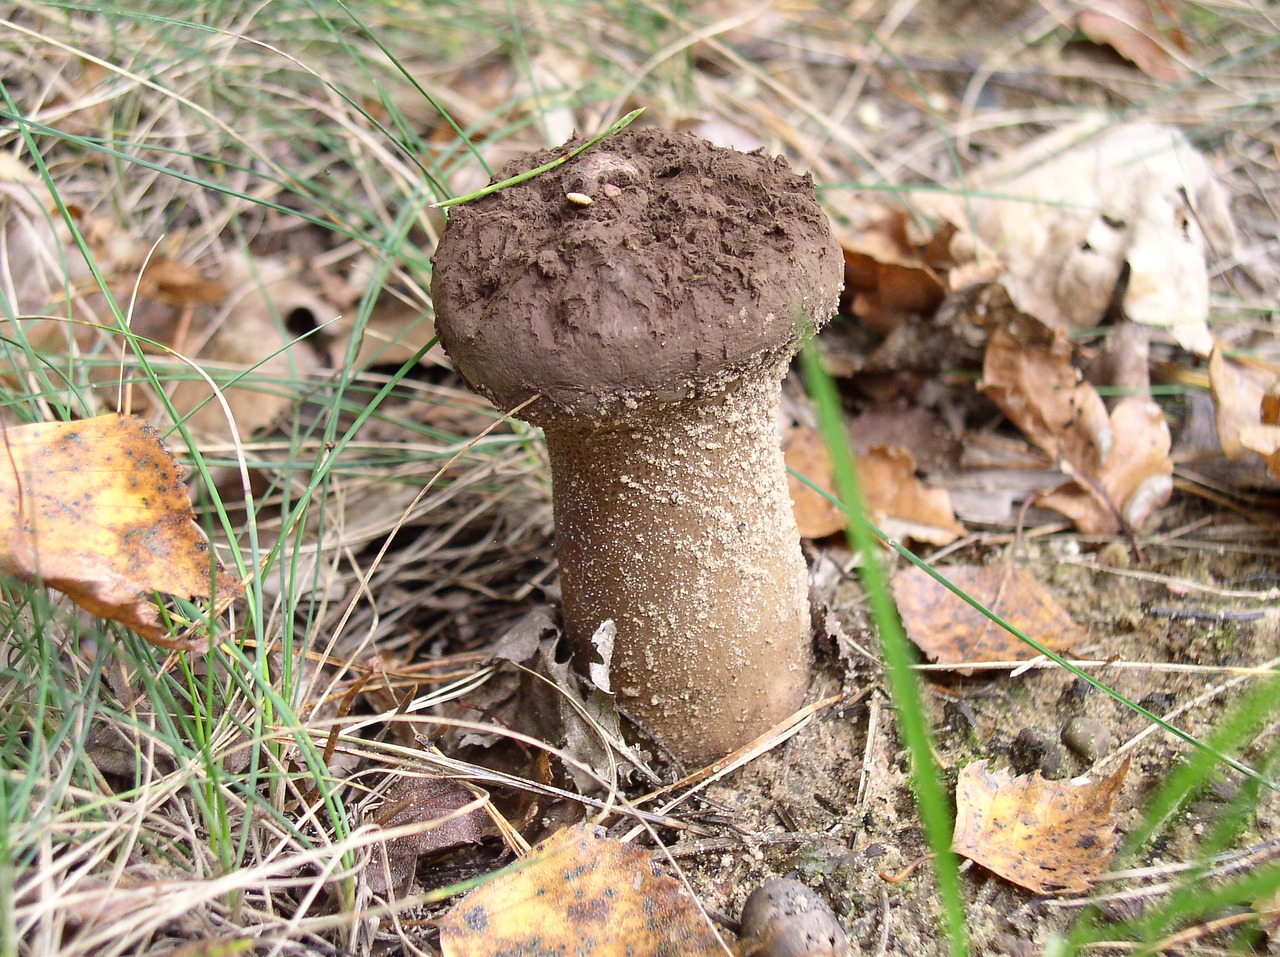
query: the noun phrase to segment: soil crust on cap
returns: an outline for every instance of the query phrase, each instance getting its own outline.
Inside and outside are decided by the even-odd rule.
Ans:
[[[798,317],[820,326],[832,312],[843,275],[843,259],[807,174],[797,174],[780,158],[719,148],[695,136],[654,129],[629,129],[547,173],[454,209],[436,255],[433,291],[441,340],[465,379],[499,406],[509,408],[541,392],[546,399],[521,416],[540,423],[559,409],[575,414],[610,413],[647,397],[672,399],[713,394],[728,380],[795,348]],[[555,150],[533,153],[500,171],[498,181],[544,164],[577,145],[574,141]]]

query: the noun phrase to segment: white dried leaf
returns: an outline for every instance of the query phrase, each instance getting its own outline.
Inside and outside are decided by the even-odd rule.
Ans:
[[[612,694],[610,683],[610,668],[617,632],[616,623],[611,619],[606,619],[596,630],[591,639],[592,644],[600,658],[601,662],[591,662],[588,666],[588,678],[595,687],[606,694]]]
[[[1134,322],[1164,329],[1183,347],[1206,356],[1210,350],[1208,260],[1212,254],[1227,255],[1235,246],[1235,233],[1223,191],[1205,159],[1177,129],[1146,123],[1106,125],[1098,118],[1054,132],[973,174],[967,206],[979,239],[999,255],[1008,268],[1003,281],[1018,308],[1057,328],[1080,329],[1101,322],[1127,273],[1120,304]]]

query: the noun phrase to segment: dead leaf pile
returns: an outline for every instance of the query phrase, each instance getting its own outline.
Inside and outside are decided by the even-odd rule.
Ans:
[[[120,332],[112,301],[122,310],[144,353],[173,367],[168,401],[199,440],[247,437],[278,422],[306,389],[295,384],[321,379],[347,352],[354,325],[343,310],[354,312],[366,283],[358,272],[368,265],[357,259],[345,280],[308,266],[303,260],[216,250],[202,266],[182,259],[180,234],[153,248],[148,237],[134,236],[115,222],[71,206],[65,218],[35,174],[10,162],[0,168],[0,293],[17,319],[12,335],[38,353],[108,355],[130,364],[135,358]],[[356,366],[373,360],[402,361],[428,342],[434,332],[422,313],[390,301],[375,309],[358,351]],[[129,397],[129,410],[170,426],[166,403],[140,382]],[[106,362],[94,373],[105,404],[114,403],[119,369]],[[87,263],[91,260],[104,278],[111,299],[102,293]],[[210,379],[225,383],[225,407],[215,400]],[[15,379],[31,372],[22,366],[0,370]],[[73,227],[84,240],[88,259],[75,240]],[[60,192],[75,193],[74,184],[61,184]]]
[[[1008,324],[996,328],[989,338],[980,390],[991,398],[1032,443],[1048,454],[1056,466],[1072,477],[1070,481],[1040,496],[1038,503],[1067,515],[1081,531],[1090,534],[1113,534],[1139,526],[1155,509],[1167,503],[1172,492],[1171,436],[1162,411],[1154,401],[1144,396],[1127,396],[1109,413],[1094,387],[1085,382],[1072,362],[1073,352],[1062,331],[1053,331],[1024,314],[1016,314]]]
[[[240,593],[240,584],[223,570],[196,523],[180,468],[153,428],[136,418],[111,415],[80,421],[13,426],[3,429],[4,458],[0,465],[0,567],[7,574],[61,591],[91,613],[129,626],[160,647],[200,652],[208,650],[208,637],[198,631],[174,638],[161,621],[152,593],[195,599],[228,599]]]
[[[1224,194],[1207,160],[1178,130],[1149,123],[1116,124],[1096,117],[1053,131],[969,173],[951,193],[912,194],[911,210],[854,206],[856,225],[843,233],[849,310],[878,342],[870,349],[845,341],[866,358],[834,357],[829,365],[875,403],[893,399],[941,409],[962,443],[962,424],[976,409],[957,396],[964,381],[950,376],[981,361],[980,389],[1046,458],[1042,466],[1063,472],[1063,480],[1052,490],[1037,478],[1014,484],[1010,502],[1020,495],[1061,513],[1088,534],[1115,534],[1136,529],[1172,497],[1173,438],[1163,410],[1150,397],[1149,340],[1174,342],[1198,357],[1210,357],[1214,342],[1208,326],[1210,261],[1232,253],[1237,239]],[[1259,402],[1278,379],[1216,359],[1213,383],[1223,447],[1232,456],[1248,450],[1280,463],[1280,433]],[[1169,55],[1178,45],[1176,24],[1163,34],[1151,31],[1151,6],[1118,1],[1081,11],[1081,26],[1158,74],[1160,61],[1139,46],[1138,33]],[[941,544],[947,534],[911,534],[913,529],[960,528],[956,515],[940,522],[931,497],[894,505],[904,536]],[[925,471],[923,488],[958,486],[945,465]],[[1072,334],[1111,322],[1093,348],[1076,345]],[[991,522],[991,495],[978,510],[961,512],[957,518]],[[1106,403],[1097,385],[1114,386],[1135,394]],[[921,482],[898,467],[895,481]],[[1002,521],[1015,519],[1008,505]]]
[[[973,173],[967,186],[976,194],[944,197],[937,210],[958,230],[973,225],[973,234],[984,248],[994,251],[1006,268],[1000,280],[1018,308],[1054,328],[1073,330],[1099,325],[1116,299],[1128,320],[1168,331],[1184,349],[1206,356],[1210,353],[1208,260],[1211,254],[1227,255],[1235,248],[1235,233],[1225,196],[1204,157],[1176,129],[1149,124],[1112,124],[1098,116],[1056,131]]]

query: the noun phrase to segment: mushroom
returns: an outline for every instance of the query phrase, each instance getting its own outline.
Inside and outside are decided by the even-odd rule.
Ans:
[[[754,738],[801,706],[811,672],[807,572],[790,503],[777,426],[781,381],[801,339],[835,313],[844,262],[808,175],[797,175],[781,158],[722,149],[689,134],[630,128],[548,172],[453,209],[433,261],[432,292],[440,341],[465,381],[501,409],[514,409],[545,432],[550,468],[564,619],[578,670],[600,660],[591,638],[606,620],[617,625],[609,675],[621,709],[684,761],[713,761]],[[574,143],[520,159],[499,174],[503,179],[565,155]]]

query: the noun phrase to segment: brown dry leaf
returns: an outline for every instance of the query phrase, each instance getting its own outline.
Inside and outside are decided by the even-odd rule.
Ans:
[[[562,830],[535,847],[525,859],[504,871],[459,902],[438,922],[443,957],[526,957],[554,953],[580,954],[592,957],[655,957],[672,953],[692,957],[726,954],[723,945],[680,882],[660,872],[654,855],[625,842],[596,836],[592,826],[583,824]]]
[[[979,391],[991,398],[1030,441],[1057,460],[1084,474],[1095,474],[1111,441],[1110,422],[1104,402],[1072,364],[1073,350],[1063,331],[1050,329],[1030,316],[1015,313],[1007,324],[993,330],[988,341]]]
[[[127,625],[160,647],[199,652],[208,650],[208,637],[195,633],[175,639],[163,625],[150,595],[154,592],[190,599],[239,594],[240,585],[222,569],[197,525],[179,466],[154,429],[137,418],[111,414],[80,421],[14,426],[3,430],[4,449],[0,461],[0,569],[13,576],[55,588],[92,613]]]
[[[1171,435],[1162,411],[1150,398],[1135,396],[1123,399],[1109,415],[1099,395],[1072,364],[1072,350],[1063,332],[1050,330],[1030,316],[1018,315],[990,335],[980,390],[991,398],[1032,443],[1047,452],[1074,480],[1041,496],[1038,503],[1064,513],[1086,534],[1113,534],[1140,525],[1154,510],[1167,502],[1172,492]]]
[[[1178,54],[1187,52],[1186,39],[1176,24],[1176,13],[1170,4],[1161,0],[1088,0],[1088,4],[1078,15],[1077,26],[1093,42],[1110,47],[1153,79],[1169,82],[1175,82],[1186,78],[1190,71]]]
[[[846,524],[845,513],[828,499],[789,473],[788,484],[797,526],[802,537],[813,539],[822,538],[842,531]],[[787,466],[828,492],[834,490],[834,476],[829,454],[820,436],[813,430],[799,425],[791,433],[784,451],[784,457]]]
[[[946,287],[935,268],[948,248],[954,227],[946,225],[941,233],[918,243],[909,235],[907,214],[900,210],[887,210],[858,233],[842,237],[845,262],[845,290],[853,298],[852,313],[883,334],[893,328],[908,314],[931,314],[945,296]]]
[[[1239,440],[1242,427],[1260,422],[1259,411],[1265,385],[1246,369],[1226,359],[1221,348],[1216,348],[1211,355],[1209,366],[1209,385],[1214,404],[1219,442],[1223,452],[1230,461],[1238,461],[1247,451]]]
[[[1171,434],[1163,412],[1151,398],[1132,396],[1121,401],[1110,415],[1112,444],[1100,469],[1092,475],[1085,474],[1039,497],[1039,504],[1065,514],[1084,534],[1116,534],[1127,528],[1138,528],[1158,508],[1168,503],[1172,493]]]
[[[179,308],[217,303],[223,300],[227,294],[226,286],[222,282],[207,279],[201,270],[192,264],[179,262],[167,256],[158,256],[148,262],[145,269],[138,278],[137,287],[138,295],[157,299],[165,304]]]
[[[363,876],[373,894],[384,895],[393,888],[398,896],[410,890],[419,856],[481,840],[488,817],[481,805],[463,810],[476,802],[475,795],[455,781],[448,779],[406,776],[398,779],[384,793],[374,815],[375,823],[384,829],[422,823],[422,829],[413,833],[391,838],[385,842],[386,859],[385,866],[380,853],[374,853],[364,869]]]
[[[917,541],[942,546],[951,543],[966,532],[956,518],[946,489],[926,487],[916,476],[916,462],[910,451],[899,446],[875,446],[858,459],[858,469],[863,490],[874,520],[891,538]]]
[[[960,773],[956,792],[957,814],[952,849],[1004,878],[1038,894],[1086,892],[1111,861],[1117,842],[1113,807],[1129,766],[1128,758],[1114,774],[1098,782],[1045,781],[1036,770],[1031,776],[1013,776],[1003,771],[989,772],[984,761],[968,764]]]
[[[117,302],[130,304],[130,329],[185,356],[199,367],[230,373],[251,370],[242,385],[229,387],[224,394],[241,438],[273,424],[291,407],[299,390],[288,385],[318,373],[328,361],[321,346],[330,332],[300,340],[289,319],[309,315],[317,326],[332,321],[339,311],[300,278],[300,267],[272,258],[231,254],[206,272],[165,253],[149,256],[149,247],[116,223],[73,210],[76,223]],[[122,347],[113,333],[114,317],[61,217],[40,182],[26,170],[0,167],[0,297],[7,299],[21,326],[21,337],[36,350],[64,351],[75,346],[86,352],[111,354]],[[188,375],[173,385],[169,400],[202,440],[226,439],[233,432],[222,404],[210,400],[210,385],[200,377]],[[163,402],[137,388],[129,408],[167,422]],[[332,352],[342,356],[350,329],[340,329],[333,337]],[[114,385],[117,369],[105,363],[98,374],[99,382]],[[394,326],[384,331],[387,340],[401,330]],[[417,324],[430,337],[429,324]]]
[[[922,570],[912,565],[893,576],[892,592],[908,637],[932,660],[944,664],[1030,660],[1037,652],[970,606]],[[1084,643],[1085,635],[1053,597],[1035,579],[1021,568],[1001,564],[986,566],[949,566],[941,571],[953,584],[1024,632],[1055,651]],[[961,667],[956,670],[967,675],[973,670]]]
[[[1272,476],[1280,481],[1280,427],[1274,425],[1256,424],[1243,427],[1240,433],[1240,439],[1245,448],[1261,456]]]
[[[1269,392],[1262,396],[1259,404],[1261,421],[1256,424],[1250,424],[1243,427],[1240,433],[1240,440],[1244,447],[1262,456],[1270,472],[1275,478],[1280,479],[1280,383],[1273,383]]]

